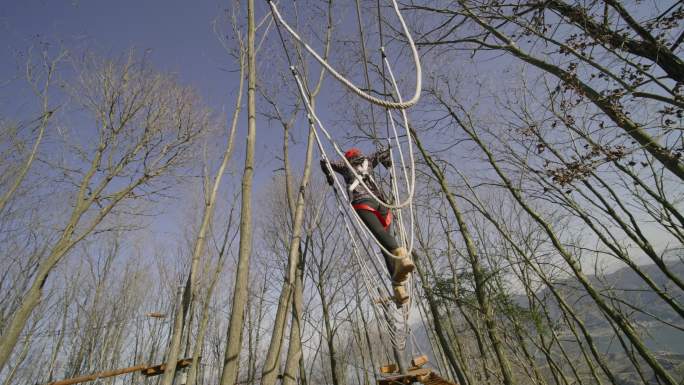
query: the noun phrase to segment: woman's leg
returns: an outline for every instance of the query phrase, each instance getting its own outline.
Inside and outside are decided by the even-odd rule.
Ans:
[[[383,227],[380,221],[374,213],[368,210],[358,209],[356,211],[366,226],[377,240],[385,249],[391,252],[399,247],[397,242],[388,230]],[[389,271],[391,275],[394,274],[393,261],[393,257],[389,255],[383,250],[382,253]]]
[[[392,279],[392,287],[394,295],[394,300],[398,307],[401,306],[409,301],[409,296],[404,283],[414,268],[413,262],[406,255],[406,251],[403,247],[399,247],[398,243],[388,230],[384,228],[377,216],[372,211],[361,209],[357,209],[356,211],[364,223],[382,246],[395,255],[389,255],[383,249],[382,251],[385,262]],[[395,259],[399,257],[402,259]]]

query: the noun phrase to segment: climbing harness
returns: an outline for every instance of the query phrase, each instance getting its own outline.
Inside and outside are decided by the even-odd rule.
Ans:
[[[370,163],[367,158],[364,158],[362,162],[354,167],[356,173],[354,182],[348,186],[348,193],[351,200],[353,193],[360,184],[362,180],[366,179],[370,179]],[[346,152],[345,157],[346,159]]]
[[[392,214],[390,210],[387,210],[385,214],[383,214],[378,210],[364,203],[358,203],[351,206],[356,210],[364,210],[372,212],[378,219],[386,231],[391,224],[392,220]]]

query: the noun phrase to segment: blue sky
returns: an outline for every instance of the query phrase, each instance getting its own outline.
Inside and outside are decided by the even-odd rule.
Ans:
[[[211,22],[221,14],[226,2],[207,0],[190,2],[177,0],[151,1],[67,1],[27,0],[7,2],[0,9],[0,42],[4,53],[0,62],[0,73],[4,78],[16,70],[16,59],[13,54],[18,50],[24,50],[39,36],[50,41],[63,41],[65,46],[94,49],[102,55],[119,55],[131,47],[147,50],[150,58],[157,68],[177,73],[182,82],[194,85],[211,106],[218,109],[231,102],[226,100],[227,91],[236,80],[221,68],[227,68],[228,58],[212,30]]]
[[[172,0],[129,1],[77,0],[19,0],[6,3],[0,7],[0,44],[4,55],[0,56],[0,111],[11,117],[16,116],[20,119],[36,116],[21,104],[31,99],[16,96],[15,91],[26,84],[20,77],[9,85],[2,82],[17,75],[22,60],[16,55],[38,41],[58,42],[76,53],[91,49],[103,56],[120,56],[132,47],[145,53],[156,68],[175,73],[181,82],[194,86],[210,107],[217,111],[232,112],[237,84],[237,73],[226,71],[237,69],[214,33],[212,22],[222,15],[231,2],[215,0],[190,1]],[[257,161],[255,188],[256,199],[264,195],[264,187],[270,184],[275,170],[281,167],[279,160],[282,136],[280,125],[268,125],[263,117],[259,116],[257,124]],[[268,49],[260,52],[261,76],[268,77],[279,71],[287,72],[284,58],[278,44],[276,50]],[[340,96],[341,85],[328,78],[319,97],[319,116],[330,128],[335,122],[324,110]],[[304,153],[305,124],[301,118],[294,130],[296,143],[291,145],[293,165],[300,164]],[[241,171],[243,161],[245,126],[244,122],[239,127],[232,167]],[[336,33],[342,33],[355,25],[341,22],[354,15],[347,6],[341,6],[337,18]],[[257,1],[257,19],[266,14],[266,2]],[[343,146],[345,142],[342,132],[336,131],[336,140]],[[373,147],[370,142],[359,145],[368,152]],[[240,183],[234,178],[227,178],[229,184]],[[243,110],[241,122],[243,122],[247,111]]]
[[[72,0],[68,1],[28,0],[5,2],[0,6],[0,46],[3,53],[0,57],[0,114],[13,120],[24,120],[35,116],[35,106],[30,97],[21,73],[22,58],[16,56],[38,42],[48,41],[52,44],[61,44],[77,54],[86,50],[92,50],[103,56],[118,57],[131,48],[145,53],[155,68],[176,74],[181,83],[193,86],[212,109],[232,113],[238,81],[237,72],[227,72],[237,68],[214,33],[212,22],[223,14],[224,10],[231,2],[214,0],[190,1],[171,0],[135,1]],[[162,233],[183,234],[191,200],[181,199],[183,203],[177,202],[167,207],[167,214],[157,219],[150,230],[157,237],[165,238]],[[274,153],[261,150],[255,190],[259,191],[270,179],[276,166],[273,160]],[[232,165],[238,171],[237,178],[225,177],[226,185],[238,185],[244,150],[245,125],[241,124],[238,128]],[[279,127],[270,128],[261,121],[258,128],[258,148],[280,146],[281,135]],[[258,2],[257,15],[264,15],[264,2]],[[188,190],[178,191],[181,198]],[[246,108],[241,115],[245,122]],[[231,196],[225,188],[224,194]]]
[[[181,82],[195,87],[210,107],[217,111],[231,112],[238,80],[236,74],[226,70],[235,70],[236,66],[224,50],[214,33],[212,24],[233,2],[222,0],[185,1],[181,0],[110,1],[98,0],[13,0],[0,6],[0,45],[4,54],[0,56],[0,88],[0,111],[16,113],[9,107],[23,99],[13,96],[14,89],[5,89],[22,85],[20,78],[8,86],[2,83],[17,74],[22,61],[16,54],[39,41],[59,42],[73,51],[93,50],[103,56],[119,56],[132,47],[144,51],[156,68],[175,73]],[[282,71],[287,72],[282,51],[269,49],[260,52],[262,69],[260,76],[269,76],[283,66]],[[280,148],[280,126],[269,127],[260,118],[258,138],[261,146],[267,145],[269,149]],[[319,108],[334,103],[340,89],[339,85],[328,78],[320,97]],[[336,34],[348,29],[354,15],[348,6],[342,6],[336,13]],[[265,2],[256,0],[257,18],[261,18],[267,11]],[[268,164],[269,172],[280,166]],[[303,131],[298,137],[300,143],[305,135]],[[325,121],[326,113],[320,112]],[[312,32],[308,28],[303,33]]]

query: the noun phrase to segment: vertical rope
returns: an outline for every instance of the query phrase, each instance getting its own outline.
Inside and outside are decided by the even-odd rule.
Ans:
[[[355,0],[356,9],[356,13],[361,44],[362,55],[363,59],[364,71],[366,83],[367,92],[371,92],[371,86],[368,65],[368,60],[365,41],[365,36],[362,22],[361,17],[360,0]],[[377,135],[375,115],[374,109],[374,105],[372,103],[370,106],[371,124],[371,128],[373,136],[373,141],[376,142],[378,141]]]
[[[399,103],[393,103],[367,97],[359,93],[356,87],[338,74],[322,59],[285,23],[273,2],[268,0],[275,18],[279,37],[285,51],[289,66],[306,109],[309,126],[313,133],[326,168],[334,180],[333,190],[335,194],[337,207],[343,218],[351,243],[352,252],[358,264],[363,280],[372,302],[372,308],[376,319],[382,330],[387,334],[392,345],[403,350],[408,342],[413,342],[415,348],[417,342],[409,323],[409,318],[414,302],[412,293],[408,304],[395,311],[388,311],[389,306],[383,305],[383,293],[392,294],[385,280],[377,280],[375,276],[389,276],[386,266],[379,254],[369,250],[369,242],[362,243],[363,250],[369,256],[372,267],[368,266],[368,258],[362,258],[359,253],[360,248],[352,230],[352,227],[360,238],[362,234],[366,239],[375,241],[382,251],[395,258],[370,232],[350,205],[343,203],[338,191],[344,191],[342,184],[333,169],[318,132],[319,128],[339,156],[343,159],[363,188],[383,206],[396,210],[397,226],[401,244],[406,246],[410,254],[413,247],[414,234],[413,197],[415,186],[415,163],[407,114],[405,108],[416,103],[420,92],[419,88],[411,101],[404,103],[395,78],[384,51],[383,43],[381,14],[378,0],[378,16],[382,61],[383,90],[387,95],[387,73],[394,90],[394,96]],[[310,102],[307,86],[300,77],[287,48],[280,26],[282,24],[293,38],[323,65],[330,73],[348,86],[361,97],[386,108],[387,138],[389,144],[392,163],[390,172],[393,201],[389,203],[383,201],[373,193],[344,156],[338,145],[317,116]],[[406,134],[409,159],[408,166],[402,149],[402,145],[391,109],[400,109]],[[396,165],[392,151],[392,140],[398,149],[404,183],[409,196],[402,202],[399,196],[400,189],[396,174]],[[362,48],[367,87],[370,92],[370,79],[367,67],[367,60],[358,0],[357,1],[357,14],[362,42]],[[415,48],[397,6],[396,1],[391,0],[412,47]],[[403,208],[409,208],[410,238],[407,234],[404,223]],[[420,89],[420,64],[414,51],[414,57],[416,61],[417,85]],[[300,62],[304,65],[304,59],[299,47],[295,45]],[[413,292],[413,278],[406,283],[409,291]],[[374,124],[373,105],[371,111]],[[357,223],[351,227],[352,219]]]

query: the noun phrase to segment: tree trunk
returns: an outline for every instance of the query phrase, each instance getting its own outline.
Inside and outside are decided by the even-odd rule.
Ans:
[[[223,369],[221,377],[221,385],[232,385],[236,383],[239,372],[239,358],[241,350],[244,318],[244,310],[248,293],[250,262],[250,257],[252,246],[252,190],[254,159],[256,135],[256,73],[254,0],[248,0],[247,5],[248,31],[247,47],[248,99],[248,128],[245,161],[241,192],[242,203],[241,209],[239,256],[235,279],[229,327],[227,338]]]
[[[303,322],[303,268],[304,262],[303,257],[299,264],[296,275],[292,298],[293,302],[292,307],[292,315],[290,337],[286,362],[283,377],[283,385],[295,385],[297,382],[296,374],[298,370],[302,356],[302,346],[301,337]]]
[[[440,344],[452,369],[456,374],[459,384],[465,385],[469,384],[463,372],[463,368],[461,368],[454,352],[444,330],[442,323],[438,305],[435,301],[427,282],[425,274],[422,268],[420,258],[413,258],[416,266],[416,270],[421,280],[430,311],[432,314],[434,329]]]
[[[162,380],[162,385],[171,385],[176,372],[175,367],[180,348],[180,343],[176,343],[176,333],[183,334],[184,329],[188,329],[187,334],[188,338],[186,348],[189,352],[191,345],[191,329],[192,322],[185,322],[188,312],[198,295],[198,279],[200,263],[206,243],[207,234],[210,229],[215,209],[216,199],[224,173],[232,155],[234,138],[241,109],[241,104],[244,79],[244,62],[242,52],[239,61],[240,68],[239,77],[239,85],[231,125],[221,163],[212,180],[211,190],[206,193],[201,224],[196,237],[191,260],[191,267],[189,275],[189,281],[185,288],[184,298],[188,298],[187,304],[177,310],[183,314],[177,312],[176,317],[180,323],[180,328],[174,328],[171,339],[172,343],[169,347],[166,365],[170,369],[166,371]],[[206,325],[208,298],[204,306],[202,322]],[[211,281],[210,297],[218,277],[218,270]],[[196,374],[196,361],[193,361],[191,371]],[[195,353],[199,356],[199,350],[195,348]],[[201,345],[202,340],[195,343]],[[201,333],[203,339],[205,333]],[[217,270],[221,269],[217,265]]]

